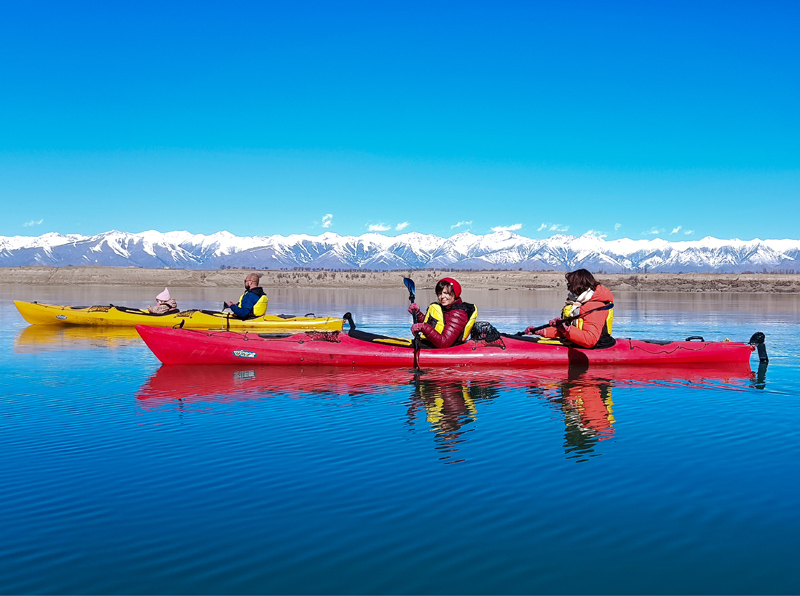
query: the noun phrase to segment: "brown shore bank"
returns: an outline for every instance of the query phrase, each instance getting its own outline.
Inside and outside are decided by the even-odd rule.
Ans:
[[[410,275],[420,289],[434,286],[440,277],[451,276],[457,278],[464,287],[491,290],[507,290],[511,289],[548,290],[564,288],[564,272],[558,272],[417,270],[413,271],[371,272],[297,271],[262,271],[261,285],[265,288],[348,288],[391,287],[402,283],[402,277]],[[235,269],[204,271],[172,269],[150,269],[127,267],[10,267],[0,268],[0,284],[29,284],[71,286],[90,285],[196,287],[239,287],[248,271]],[[682,274],[649,273],[645,274],[596,274],[597,279],[612,290],[659,292],[728,292],[781,294],[786,293],[800,293],[800,275],[761,273],[727,274],[690,273]]]

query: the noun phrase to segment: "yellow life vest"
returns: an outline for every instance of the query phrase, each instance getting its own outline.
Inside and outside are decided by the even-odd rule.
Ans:
[[[268,298],[264,293],[253,306],[252,313],[254,317],[260,317],[264,315],[267,310]],[[243,300],[247,292],[241,295],[238,305],[241,309]]]
[[[577,310],[580,315],[580,311],[574,303],[569,302],[562,308],[561,318],[564,319],[574,315],[573,311]],[[605,323],[606,329],[609,335],[612,333],[613,317],[613,307],[607,311],[607,315]],[[582,330],[584,321],[583,316],[570,322],[570,325],[576,326],[577,328]]]
[[[444,416],[444,401],[441,388],[437,388],[432,396],[425,396],[426,390],[420,389],[427,415],[427,421],[433,425],[438,424]],[[470,394],[469,387],[462,381],[461,393],[461,397],[464,401],[466,410],[473,419],[477,417],[477,411],[473,400]]]
[[[444,329],[444,314],[441,304],[434,302],[428,308],[425,317],[424,322],[432,326],[440,335]],[[468,339],[471,331],[478,317],[478,308],[471,304],[462,302],[453,306],[453,308],[464,310],[469,313],[471,308],[472,312],[462,333],[457,342],[462,343]],[[424,334],[419,334],[421,338],[425,339]]]

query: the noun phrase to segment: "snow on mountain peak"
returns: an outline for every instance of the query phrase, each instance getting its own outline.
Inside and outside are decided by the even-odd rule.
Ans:
[[[660,238],[607,240],[604,236],[591,232],[578,237],[561,234],[545,239],[529,239],[507,229],[480,236],[467,231],[446,238],[412,232],[392,237],[374,233],[357,236],[342,236],[328,231],[318,236],[304,235],[238,237],[224,230],[211,235],[193,234],[187,231],[129,233],[113,230],[92,236],[50,233],[37,237],[0,237],[0,266],[50,265],[55,266],[94,264],[100,265],[210,269],[225,267],[291,268],[295,267],[391,269],[410,269],[431,267],[474,268],[522,268],[568,270],[582,267],[597,272],[663,271],[668,272],[695,271],[797,270],[800,266],[800,241],[788,239],[774,240],[726,240],[709,237],[698,240],[672,242]]]

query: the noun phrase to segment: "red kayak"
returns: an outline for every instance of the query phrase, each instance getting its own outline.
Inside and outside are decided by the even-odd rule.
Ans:
[[[377,335],[353,329],[349,333],[312,331],[288,336],[279,336],[249,332],[211,331],[149,327],[138,325],[136,329],[157,358],[165,364],[303,365],[413,367],[414,350],[410,340]],[[618,339],[612,347],[600,349],[587,349],[555,343],[535,337],[504,335],[492,342],[470,340],[460,345],[444,349],[422,347],[418,355],[419,368],[471,366],[506,367],[537,367],[545,365],[665,365],[700,363],[748,362],[757,344],[726,341],[711,342],[696,338],[678,341]],[[761,337],[760,354],[763,347],[763,334],[755,334]]]

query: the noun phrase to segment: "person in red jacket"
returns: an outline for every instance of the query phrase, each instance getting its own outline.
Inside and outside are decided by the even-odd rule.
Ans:
[[[599,284],[588,270],[580,269],[566,274],[568,297],[560,318],[551,320],[547,328],[538,330],[533,327],[528,327],[525,333],[538,335],[548,338],[562,338],[586,348],[609,347],[615,343],[611,335],[613,316],[613,295],[609,289]]]
[[[421,333],[423,338],[437,348],[445,348],[466,341],[477,317],[477,309],[474,305],[461,300],[461,286],[457,281],[451,278],[443,278],[436,284],[435,291],[439,301],[431,304],[424,315],[416,303],[412,303],[408,309],[416,322],[412,325],[411,330],[414,334]]]

